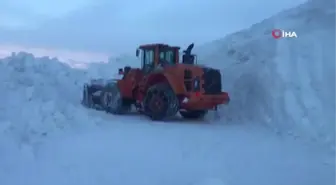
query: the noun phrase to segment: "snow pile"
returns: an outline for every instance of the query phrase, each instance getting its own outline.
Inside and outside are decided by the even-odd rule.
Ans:
[[[49,48],[37,47],[20,45],[10,44],[0,43],[0,58],[3,58],[11,55],[12,52],[19,52],[24,51],[29,53],[33,53],[35,57],[41,57],[45,56],[56,57],[61,61],[63,62],[64,61],[72,63],[73,62],[79,61],[82,63],[89,63],[87,62],[106,60],[108,55],[102,53],[83,51],[76,51],[64,49]]]
[[[90,78],[102,78],[106,79],[113,78],[118,74],[118,69],[120,68],[124,68],[126,64],[124,63],[111,60],[107,61],[109,62],[103,62],[91,63],[87,66],[86,70]]]
[[[42,137],[57,130],[80,125],[84,123],[87,119],[86,114],[83,114],[80,105],[81,90],[83,82],[87,79],[87,74],[83,71],[71,68],[65,64],[60,62],[56,59],[51,59],[47,57],[37,58],[30,54],[24,53],[13,54],[11,56],[0,60],[0,72],[1,76],[0,81],[1,85],[0,89],[2,101],[0,105],[0,133],[4,132],[16,138],[21,142],[32,142],[31,139]]]
[[[223,74],[223,88],[231,94],[232,102],[221,111],[225,118],[224,122],[230,121],[246,123],[257,122],[268,125],[281,133],[289,133],[302,136],[304,135],[317,140],[334,144],[335,130],[335,40],[335,2],[331,0],[324,1],[310,1],[298,7],[281,13],[254,25],[250,28],[231,35],[222,39],[195,49],[200,53],[200,61],[204,63],[221,69]],[[271,30],[276,28],[296,32],[299,38],[283,38],[276,41],[271,35]]]
[[[139,68],[141,67],[140,58],[137,58],[135,52],[133,55],[133,53],[131,54],[130,53],[126,54],[120,55],[116,57],[109,57],[108,61],[110,62],[108,63],[119,64],[120,64],[124,66],[127,65],[134,67],[139,67]]]

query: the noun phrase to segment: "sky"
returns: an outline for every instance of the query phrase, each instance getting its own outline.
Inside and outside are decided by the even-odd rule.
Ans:
[[[193,42],[200,44],[221,38],[228,34],[250,26],[283,10],[305,2],[305,0],[285,0],[279,1],[257,0],[252,1],[240,0],[125,0],[60,0],[56,1],[46,0],[31,0],[27,1],[11,0],[0,0],[0,44],[23,45],[30,47],[55,48],[76,51],[82,51],[106,53],[123,53],[133,51],[140,44],[156,42],[163,42],[184,47]]]

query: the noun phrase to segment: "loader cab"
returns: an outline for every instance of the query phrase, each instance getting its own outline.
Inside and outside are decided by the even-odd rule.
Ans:
[[[141,59],[141,68],[144,73],[149,73],[153,71],[153,70],[161,67],[161,68],[167,65],[174,65],[178,63],[179,57],[179,47],[173,47],[168,45],[162,44],[150,44],[148,45],[143,45],[139,47],[136,51],[136,56]]]

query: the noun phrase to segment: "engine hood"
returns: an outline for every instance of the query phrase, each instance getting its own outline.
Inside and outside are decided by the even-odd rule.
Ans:
[[[201,76],[203,73],[203,67],[197,65],[185,64],[175,64],[177,65],[165,66],[164,69],[166,73],[168,73],[176,75],[182,74],[180,75],[184,74],[185,70],[187,70],[191,71],[194,75],[195,76]]]

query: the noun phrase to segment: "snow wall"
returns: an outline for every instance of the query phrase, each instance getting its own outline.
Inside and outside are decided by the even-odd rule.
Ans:
[[[264,124],[276,130],[281,134],[292,134],[298,136],[307,136],[311,139],[334,145],[335,131],[335,1],[331,0],[323,1],[310,1],[295,8],[286,11],[253,25],[248,29],[235,33],[224,38],[198,47],[195,51],[200,54],[199,62],[222,69],[223,79],[223,89],[229,92],[232,100],[229,106],[225,106],[222,110],[223,122]],[[284,38],[276,40],[271,35],[271,31],[276,28],[296,32],[299,38]]]
[[[96,122],[99,122],[99,118],[93,118],[88,115],[86,109],[81,106],[80,102],[82,95],[82,90],[83,84],[91,78],[111,78],[111,70],[122,66],[121,65],[110,63],[92,63],[83,65],[78,68],[74,68],[71,66],[79,66],[72,63],[64,63],[59,61],[55,58],[43,57],[36,57],[31,54],[21,52],[19,53],[13,53],[12,56],[0,59],[0,89],[2,101],[0,105],[0,133],[0,137],[8,135],[19,143],[34,144],[39,142],[44,136],[53,134],[60,130],[65,131],[72,127],[78,129],[89,126],[95,126]]]

